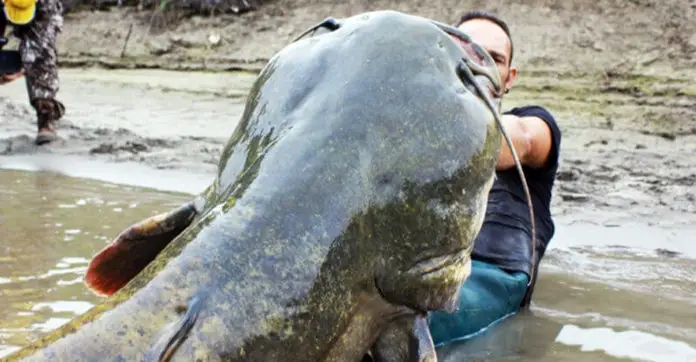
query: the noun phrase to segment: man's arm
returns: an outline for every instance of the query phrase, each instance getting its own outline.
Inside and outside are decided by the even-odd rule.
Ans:
[[[513,115],[506,114],[502,116],[503,126],[510,137],[521,163],[526,166],[534,168],[541,168],[545,166],[552,148],[552,136],[551,131],[547,123],[539,117],[532,116],[526,117],[520,117]],[[502,144],[497,170],[503,170],[514,167],[514,160],[511,152],[505,139],[501,138]]]

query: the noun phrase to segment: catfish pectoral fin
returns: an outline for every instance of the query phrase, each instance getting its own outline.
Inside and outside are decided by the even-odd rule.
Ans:
[[[372,355],[373,362],[437,362],[437,356],[426,318],[424,315],[409,315],[400,318],[390,324],[384,329],[371,349]]]
[[[85,281],[88,287],[98,294],[105,295],[112,295],[124,286],[143,269],[175,238],[190,225],[197,213],[193,201],[173,210],[151,217],[131,226],[118,235],[113,241],[93,257],[88,267],[85,277]]]

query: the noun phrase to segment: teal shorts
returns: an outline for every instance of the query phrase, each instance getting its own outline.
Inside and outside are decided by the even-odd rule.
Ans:
[[[509,273],[494,265],[479,261],[473,261],[471,274],[463,284],[457,310],[453,313],[448,313],[443,311],[431,312],[428,317],[430,330],[436,347],[452,342],[468,339],[477,335],[493,325],[518,312],[526,291],[529,276],[523,272]]]

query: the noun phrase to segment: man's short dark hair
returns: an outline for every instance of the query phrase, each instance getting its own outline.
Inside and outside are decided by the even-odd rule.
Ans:
[[[511,52],[510,53],[509,65],[511,64],[514,52],[513,44],[512,39],[509,28],[506,22],[496,15],[490,12],[481,10],[477,10],[473,11],[470,11],[463,14],[458,21],[455,26],[458,27],[465,22],[470,20],[479,19],[487,20],[492,22],[499,26],[506,34],[510,41]]]

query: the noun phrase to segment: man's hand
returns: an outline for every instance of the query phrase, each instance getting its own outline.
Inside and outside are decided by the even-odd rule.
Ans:
[[[19,70],[21,71],[15,73],[9,74],[7,74],[0,76],[0,85],[4,85],[17,79],[22,77],[24,74],[24,69]]]

